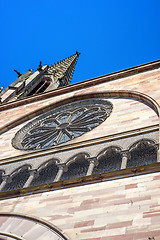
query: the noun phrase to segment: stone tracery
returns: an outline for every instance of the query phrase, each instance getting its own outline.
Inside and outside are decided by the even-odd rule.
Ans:
[[[19,131],[17,133],[13,139],[12,144],[15,148],[26,150],[32,150],[49,148],[69,141],[91,130],[96,127],[103,122],[108,118],[112,110],[112,104],[105,99],[92,99],[92,101],[88,99],[68,104],[50,111],[40,116],[26,125]]]

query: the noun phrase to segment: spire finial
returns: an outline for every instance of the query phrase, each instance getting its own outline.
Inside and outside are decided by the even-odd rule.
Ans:
[[[82,54],[77,51],[76,52],[76,53],[79,57],[80,54]]]

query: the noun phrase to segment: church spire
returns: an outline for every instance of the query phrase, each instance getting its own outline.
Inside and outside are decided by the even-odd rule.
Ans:
[[[80,54],[81,53],[77,52],[75,54],[67,58],[62,60],[63,61],[58,62],[53,65],[50,66],[47,72],[54,75],[55,80],[59,80],[60,82],[60,86],[64,86],[69,84],[71,80],[74,70],[76,64],[79,56]]]
[[[42,66],[42,62],[41,61],[38,68],[34,73],[33,70],[29,70],[24,74],[19,73],[17,70],[13,70],[18,74],[18,79],[17,79],[9,86],[3,91],[0,91],[0,103],[4,103],[12,101],[37,94],[38,94],[56,89],[60,87],[68,85],[70,83],[74,70],[77,60],[80,54],[81,53],[77,52],[75,54],[65,59],[50,66],[46,65]]]

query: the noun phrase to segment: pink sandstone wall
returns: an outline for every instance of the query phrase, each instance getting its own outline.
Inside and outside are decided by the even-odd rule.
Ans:
[[[153,173],[144,175],[92,184],[47,192],[15,198],[3,200],[0,203],[0,212],[25,214],[43,219],[55,225],[59,228],[72,240],[146,240],[150,237],[155,237],[155,240],[160,240],[160,199],[159,195],[160,181],[160,173]]]
[[[73,140],[69,141],[69,143],[73,143],[80,142],[91,139],[103,137],[110,135],[111,135],[122,132],[153,125],[158,124],[158,118],[155,112],[150,108],[146,105],[137,101],[126,99],[109,99],[110,103],[111,101],[113,105],[113,110],[110,116],[105,122],[101,124],[97,127],[89,132]],[[19,129],[27,123],[25,122],[10,130],[0,136],[0,155],[1,159],[3,159],[12,156],[17,156],[27,152],[25,151],[21,151],[16,149],[12,147],[11,142],[11,141],[15,134]]]
[[[158,102],[160,103],[160,96],[158,93],[158,84],[160,76],[160,70],[158,69],[143,73],[139,73],[139,74],[117,80],[95,85],[91,87],[85,88],[81,90],[71,91],[68,93],[54,97],[27,104],[22,106],[16,107],[0,112],[0,126],[2,127],[20,118],[23,119],[26,114],[28,115],[35,112],[34,111],[59,101],[63,99],[67,99],[70,97],[76,96],[80,97],[82,95],[90,93],[102,93],[106,91],[113,90],[127,90],[138,91],[147,94],[152,97]],[[108,99],[113,105],[113,111],[110,116],[105,122],[86,134],[69,142],[70,143],[80,142],[86,140],[102,137],[131,130],[154,125],[158,123],[158,119],[157,115],[154,110],[142,103],[138,101],[130,99]],[[3,159],[7,158],[11,156],[17,156],[22,154],[25,152],[14,149],[11,144],[11,140],[16,132],[29,121],[27,121],[4,133],[0,137],[0,158]]]
[[[2,200],[0,202],[0,212],[26,214],[32,216],[39,217],[59,227],[72,240],[146,240],[150,237],[154,237],[156,240],[160,240],[160,199],[159,195],[160,181],[160,173],[152,173],[133,177],[97,183],[40,193]],[[82,94],[95,93],[102,93],[106,91],[121,90],[136,91],[147,94],[160,103],[160,96],[158,93],[160,74],[160,69],[150,71],[112,81],[73,91],[53,98],[47,99],[6,110],[0,112],[0,126],[2,127],[39,109],[61,100],[74,96],[80,97]],[[113,111],[107,120],[96,128],[82,136],[72,141],[72,143],[91,139],[153,125],[158,124],[158,118],[155,112],[145,104],[131,99],[119,99],[109,99],[113,104]],[[25,152],[14,149],[11,145],[11,140],[17,131],[29,121],[20,124],[4,133],[0,137],[0,158],[2,159],[23,154]]]
[[[26,114],[30,114],[36,110],[49,105],[49,104],[57,102],[63,99],[67,99],[70,97],[75,96],[79,96],[82,94],[101,92],[113,90],[120,90],[137,91],[148,95],[154,99],[160,104],[159,84],[160,76],[160,69],[156,69],[156,70],[149,71],[145,73],[140,73],[136,75],[130,76],[132,77],[127,77],[100,84],[96,84],[95,86],[90,87],[80,90],[73,92],[69,90],[68,89],[69,93],[61,95],[62,96],[56,96],[56,98],[54,98],[43,100],[29,104],[24,105],[26,106],[21,106],[17,108],[16,107],[8,110],[2,111],[0,114],[0,125],[1,127],[12,121],[17,119],[22,116]]]
[[[16,107],[8,110],[2,111],[0,114],[0,125],[1,127],[12,121],[17,119],[22,116],[26,114],[30,114],[36,110],[49,105],[49,104],[57,102],[63,99],[67,99],[70,97],[75,96],[79,96],[82,94],[101,92],[112,90],[120,90],[137,91],[141,93],[147,94],[154,99],[160,104],[159,84],[160,76],[160,69],[156,70],[149,71],[145,73],[140,73],[136,75],[134,75],[130,77],[123,78],[100,84],[80,90],[73,92],[69,90],[70,92],[54,98],[43,100],[25,105],[25,106]]]

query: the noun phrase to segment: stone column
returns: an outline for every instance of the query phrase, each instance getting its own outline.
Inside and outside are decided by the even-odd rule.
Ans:
[[[123,153],[122,151],[122,158],[121,169],[125,169],[127,166],[127,162],[130,157],[130,153],[128,151],[124,151]]]
[[[156,145],[157,155],[157,162],[160,162],[160,150],[159,145]]]
[[[94,167],[98,165],[98,161],[96,157],[91,157],[93,158],[88,158],[88,160],[90,163],[86,176],[91,175],[93,171]]]
[[[30,173],[30,175],[28,179],[24,185],[23,188],[25,188],[29,187],[34,177],[38,177],[38,172],[36,170],[32,170]]]
[[[68,169],[66,165],[67,164],[60,164],[58,165],[59,169],[58,172],[54,180],[54,182],[59,181],[64,171],[65,173]]]
[[[7,176],[2,176],[3,181],[2,182],[0,185],[0,191],[2,191],[2,190],[6,184],[11,182],[12,181],[11,177],[6,175]]]

